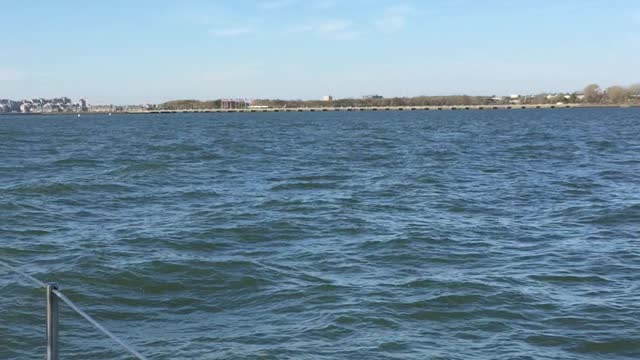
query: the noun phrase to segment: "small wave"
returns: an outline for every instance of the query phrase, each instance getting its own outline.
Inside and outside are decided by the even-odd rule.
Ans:
[[[477,316],[477,313],[473,311],[442,311],[426,310],[412,313],[407,316],[409,318],[415,320],[443,322],[453,322],[461,320],[467,320],[472,319]]]
[[[441,183],[440,179],[434,176],[423,176],[418,178],[415,180],[419,183],[426,184],[436,184]]]
[[[356,331],[354,330],[332,324],[318,328],[314,328],[304,331],[302,335],[312,338],[319,338],[328,340],[333,341],[340,338],[346,337],[354,333]]]
[[[142,172],[163,170],[169,167],[166,162],[144,162],[142,163],[138,163],[130,165],[111,171],[112,174],[121,174],[123,175]]]
[[[601,171],[596,174],[597,177],[602,179],[609,180],[618,180],[633,179],[630,175],[629,173],[615,170],[604,170],[606,171]]]
[[[402,249],[406,249],[410,248],[413,243],[413,240],[405,238],[395,238],[393,239],[384,241],[382,240],[369,240],[358,244],[358,248],[362,250],[369,250],[367,251],[376,250],[385,250]],[[366,232],[366,228],[357,227],[344,229],[342,231],[350,229],[353,233]]]
[[[625,354],[630,355],[638,355],[640,352],[640,338],[630,338],[628,339],[616,339],[604,341],[583,341],[578,345],[572,348],[571,350],[578,353],[614,354],[619,355]]]
[[[67,158],[69,159],[58,160],[54,162],[54,165],[68,167],[96,167],[98,163],[96,160],[91,159],[87,159]]]
[[[26,193],[48,195],[56,195],[67,194],[77,190],[77,188],[72,185],[68,184],[56,183],[51,184],[27,184],[19,185],[8,190],[19,193]]]
[[[154,152],[170,153],[174,154],[178,154],[182,152],[195,152],[204,150],[199,146],[188,144],[174,144],[170,145],[158,145],[149,147],[149,151]]]
[[[291,183],[278,185],[271,188],[272,191],[281,191],[302,190],[328,190],[337,188],[337,183],[330,183],[308,182],[301,182],[299,183]]]
[[[610,210],[601,215],[593,215],[582,218],[580,222],[584,223],[598,225],[623,225],[627,224],[632,225],[637,225],[640,221],[640,204],[634,204],[621,209]]]
[[[563,336],[545,335],[534,335],[526,338],[525,341],[533,345],[538,346],[559,346],[557,347],[566,346],[574,341],[571,339]]]
[[[24,204],[12,202],[8,202],[10,203],[0,203],[0,210],[11,211],[35,211],[40,212],[45,211],[47,210],[43,207],[39,207],[29,204]]]
[[[394,341],[390,342],[385,342],[379,345],[377,348],[378,351],[389,352],[393,352],[405,350],[409,348],[409,345],[406,343]]]
[[[301,182],[328,182],[348,180],[349,178],[348,176],[340,175],[309,175],[305,176],[300,176],[292,178],[291,180]]]
[[[533,280],[544,282],[553,283],[607,283],[611,281],[599,276],[586,276],[564,275],[532,275],[528,277]]]
[[[216,153],[209,152],[205,152],[201,154],[200,154],[197,159],[206,161],[210,161],[223,159],[223,156]]]
[[[408,303],[400,303],[389,305],[393,308],[398,309],[437,309],[452,306],[463,306],[481,302],[484,297],[478,295],[466,294],[464,295],[444,295],[436,296],[431,298]]]
[[[193,190],[195,191],[190,191],[182,193],[177,196],[182,197],[186,199],[198,199],[216,197],[222,196],[217,192],[213,191],[197,190]]]
[[[27,237],[37,237],[50,235],[52,232],[50,231],[38,229],[34,229],[14,230],[6,230],[0,229],[0,233],[10,233],[14,235],[22,236]]]
[[[594,148],[594,150],[599,151],[603,151],[615,149],[617,148],[617,144],[615,142],[603,140],[601,141],[592,141],[588,142],[588,145]]]
[[[125,185],[112,183],[108,184],[90,184],[68,183],[58,183],[44,184],[38,183],[36,184],[22,184],[9,189],[8,191],[25,194],[34,194],[51,196],[64,195],[79,192],[101,193],[102,192],[121,192],[130,190],[130,187]]]

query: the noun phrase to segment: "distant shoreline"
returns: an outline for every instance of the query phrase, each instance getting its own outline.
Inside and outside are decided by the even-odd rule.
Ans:
[[[542,104],[538,105],[481,105],[459,106],[379,106],[357,107],[326,107],[304,108],[265,108],[253,109],[249,108],[241,109],[201,109],[179,110],[163,110],[129,111],[61,112],[11,113],[0,113],[0,116],[18,115],[19,116],[36,116],[40,115],[49,116],[61,116],[59,115],[76,116],[106,115],[137,114],[141,115],[162,114],[205,113],[265,113],[288,112],[349,112],[378,111],[382,112],[391,111],[447,111],[496,110],[560,109],[618,108],[640,108],[640,104],[565,104],[559,105]]]

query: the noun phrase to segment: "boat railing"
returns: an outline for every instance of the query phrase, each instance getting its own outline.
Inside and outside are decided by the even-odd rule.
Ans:
[[[147,360],[147,358],[112,333],[89,315],[62,293],[57,283],[45,283],[13,266],[0,260],[0,266],[1,266],[21,276],[40,288],[45,288],[46,304],[46,360],[59,360],[59,303],[61,301],[67,305],[91,324],[97,329],[118,344],[131,355],[140,360]]]

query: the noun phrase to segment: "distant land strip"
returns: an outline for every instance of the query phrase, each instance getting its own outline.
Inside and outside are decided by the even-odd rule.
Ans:
[[[335,99],[329,94],[319,100],[248,99],[244,98],[208,100],[203,101],[193,99],[173,100],[158,104],[124,105],[90,105],[85,97],[76,102],[67,97],[62,97],[49,99],[37,98],[16,101],[9,99],[0,99],[0,113],[73,113],[77,114],[90,113],[148,113],[152,114],[163,113],[273,112],[291,112],[370,111],[439,110],[541,109],[599,107],[633,107],[640,106],[640,83],[628,86],[611,86],[605,89],[596,84],[590,84],[582,90],[569,93],[543,93],[534,95],[482,96],[457,95],[435,96],[397,97],[386,98],[380,95],[366,95],[359,98],[349,98]]]
[[[487,110],[521,110],[544,109],[571,109],[616,108],[640,108],[640,104],[558,104],[554,105],[548,104],[538,104],[536,105],[502,105],[436,106],[376,106],[354,107],[315,107],[293,108],[253,108],[231,109],[191,109],[169,110],[163,109],[145,110],[123,111],[100,111],[78,112],[24,113],[0,113],[0,115],[17,115],[21,116],[38,115],[52,116],[59,115],[95,115],[118,114],[171,114],[194,113],[267,113],[290,112],[338,112],[391,111],[457,111],[474,110],[478,111]]]

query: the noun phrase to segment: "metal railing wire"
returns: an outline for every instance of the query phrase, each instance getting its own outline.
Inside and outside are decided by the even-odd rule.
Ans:
[[[146,357],[134,349],[105,328],[79,307],[60,291],[55,283],[47,284],[3,261],[0,261],[0,265],[13,272],[21,276],[41,288],[45,288],[47,292],[47,351],[47,360],[58,360],[57,337],[57,321],[58,323],[57,299],[61,300],[96,328],[117,343],[135,357],[140,360],[148,360]]]

